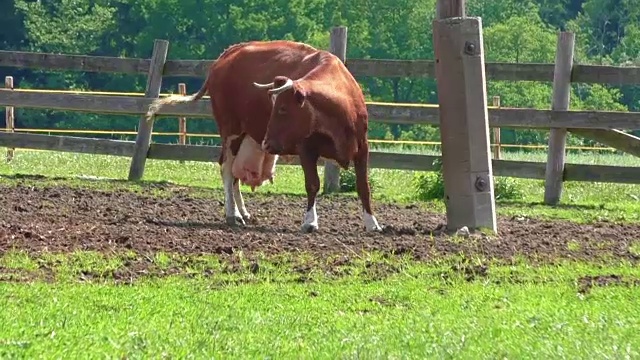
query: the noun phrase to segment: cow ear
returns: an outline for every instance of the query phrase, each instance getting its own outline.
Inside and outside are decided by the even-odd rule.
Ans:
[[[300,89],[295,89],[294,91],[294,95],[295,99],[299,105],[300,106],[302,106],[304,103],[306,99],[306,95],[304,91]]]

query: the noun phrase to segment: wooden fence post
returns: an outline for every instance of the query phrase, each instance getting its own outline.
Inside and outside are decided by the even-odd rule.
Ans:
[[[501,131],[500,127],[493,128],[495,146],[494,151],[494,158],[496,159],[500,159],[501,155]],[[499,108],[500,108],[500,96],[494,96],[493,99],[493,106]]]
[[[452,17],[466,17],[466,7],[465,0],[438,0],[436,4],[436,20],[449,18]]]
[[[439,18],[433,21],[433,32],[436,76],[439,104],[439,119],[442,148],[442,168],[444,181],[447,222],[447,229],[454,230],[466,226],[470,229],[487,228],[497,233],[497,222],[496,218],[488,118],[482,25],[481,18],[464,16],[465,1],[461,0],[438,0]]]
[[[179,144],[181,145],[185,145],[186,143],[186,117],[182,116],[178,118],[179,124]],[[179,83],[178,86],[178,91],[180,95],[186,95],[186,84],[184,83]],[[186,161],[180,159],[180,163],[182,164]]]
[[[330,52],[337,56],[344,63],[346,63],[347,35],[347,27],[341,26],[331,28],[330,37]],[[323,191],[325,194],[340,191],[340,169],[338,165],[332,161],[325,161],[324,170],[324,187]]]
[[[15,115],[13,106],[6,106],[5,109],[6,131],[9,133],[13,133],[15,128]],[[14,89],[13,76],[5,76],[5,88],[13,90]],[[15,148],[8,147],[6,154],[6,161],[9,162],[14,158]]]
[[[184,145],[186,144],[186,117],[179,117],[179,144]],[[185,94],[186,96],[186,84],[184,83],[179,83],[178,86],[179,94],[184,96]]]
[[[568,32],[560,32],[558,36],[554,71],[553,88],[553,95],[552,110],[557,111],[567,111],[569,108],[571,84],[571,79],[575,37],[574,33]],[[561,197],[563,185],[567,129],[565,128],[551,128],[549,133],[547,162],[546,166],[544,203],[548,205],[554,205],[558,203]]]
[[[140,180],[143,175],[148,151],[150,145],[154,119],[147,121],[144,114],[140,120],[136,140],[134,153],[131,162],[128,179],[131,180]],[[164,67],[168,51],[169,41],[156,39],[154,45],[149,70],[145,94],[145,98],[152,99],[158,98],[160,93]]]

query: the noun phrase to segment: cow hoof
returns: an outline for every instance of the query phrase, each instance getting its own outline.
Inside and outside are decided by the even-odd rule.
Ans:
[[[302,225],[301,230],[304,233],[312,233],[318,230],[318,224],[306,223]]]
[[[249,224],[253,222],[253,220],[252,216],[248,213],[242,215],[242,219],[243,219],[245,224]]]
[[[382,232],[382,228],[378,225],[376,224],[375,226],[369,227],[365,227],[366,231],[371,232]]]
[[[365,212],[363,214],[364,220],[365,230],[369,232],[381,232],[382,230],[377,221],[376,216],[372,215]]]
[[[229,216],[231,217],[226,217],[226,221],[227,225],[234,227],[241,226],[245,226],[246,224],[244,220],[241,216]]]

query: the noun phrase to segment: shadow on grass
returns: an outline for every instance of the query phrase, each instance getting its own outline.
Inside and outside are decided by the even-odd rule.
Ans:
[[[0,179],[4,179],[18,181],[25,180],[30,181],[39,182],[45,185],[49,182],[60,181],[71,183],[77,182],[106,185],[106,186],[115,185],[122,188],[134,186],[144,189],[167,189],[173,187],[187,187],[194,190],[217,191],[219,190],[215,188],[209,188],[201,186],[188,186],[168,181],[146,180],[131,181],[126,179],[118,179],[102,177],[77,175],[79,176],[48,176],[36,174],[18,174],[4,175],[0,175]]]
[[[100,188],[105,190],[113,186],[119,190],[125,189],[130,190],[132,186],[144,190],[168,190],[174,188],[180,188],[195,193],[202,192],[219,196],[223,195],[223,189],[216,187],[208,187],[196,185],[179,183],[163,180],[132,180],[80,175],[74,176],[48,176],[36,174],[25,174],[18,173],[14,174],[0,174],[0,179],[15,181],[27,181],[38,182],[44,185],[49,185],[48,182],[63,181],[68,183],[61,186],[67,186],[73,183],[90,184],[96,184],[101,185]],[[266,189],[261,192],[252,192],[247,188],[241,188],[244,197],[260,199],[271,196],[282,196],[296,198],[306,198],[306,194],[302,194],[289,191],[275,191],[272,189]],[[327,198],[338,197],[358,197],[350,192],[331,194],[324,194],[320,191],[319,197]],[[60,186],[59,184],[50,184],[54,186]]]
[[[543,202],[529,202],[509,200],[495,201],[499,206],[516,207],[520,208],[523,207],[534,207],[548,209],[554,209],[577,210],[601,210],[605,209],[605,204],[566,204],[548,205]]]
[[[248,223],[244,226],[241,225],[235,226],[228,225],[224,220],[217,222],[205,222],[183,221],[170,221],[158,219],[148,219],[144,221],[150,224],[169,227],[203,229],[216,230],[223,230],[227,231],[231,230],[239,232],[255,232],[267,234],[301,234],[300,230],[296,227],[282,226],[263,225],[257,224],[253,218],[246,222]]]

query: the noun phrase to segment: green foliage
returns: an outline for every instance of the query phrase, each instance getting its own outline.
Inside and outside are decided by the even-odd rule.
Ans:
[[[398,140],[409,141],[427,140],[430,141],[440,141],[440,135],[439,128],[435,126],[427,125],[414,125],[408,130],[402,131],[398,139]]]
[[[486,59],[492,61],[499,61],[516,63],[529,62],[553,62],[554,60],[556,45],[556,34],[554,30],[547,25],[543,23],[539,16],[534,13],[530,14],[510,17],[503,22],[495,24],[486,28],[484,32],[486,38],[485,43]]]
[[[3,28],[0,38],[2,48],[31,51],[149,58],[155,38],[170,40],[169,59],[213,59],[231,44],[251,40],[288,39],[306,42],[321,48],[329,48],[329,28],[340,24],[348,27],[347,58],[406,59],[433,59],[432,21],[435,16],[435,0],[403,0],[392,2],[379,0],[347,2],[336,0],[143,0],[47,1],[9,0],[0,4],[0,18]],[[582,63],[640,65],[640,2],[627,0],[494,0],[468,0],[467,14],[483,18],[486,61],[553,63],[558,29],[575,31],[577,40],[576,61]],[[45,73],[28,69],[15,71],[16,86],[22,88],[39,88],[142,92],[147,82],[144,74],[136,75],[64,72]],[[135,130],[139,118],[41,110],[17,109],[17,127]],[[437,103],[437,90],[435,79],[359,77],[359,81],[368,101]],[[640,110],[640,85],[614,86],[591,84],[574,84],[571,109]],[[488,97],[500,96],[502,106],[548,109],[551,103],[551,82],[487,81]],[[374,139],[439,141],[438,128],[421,125],[371,124],[368,135]],[[546,131],[503,129],[503,140],[507,143],[540,144],[546,141]],[[185,82],[189,93],[200,87],[202,79],[171,77],[163,80],[163,92],[176,92],[178,82]],[[189,132],[217,132],[215,124],[210,121],[189,121]],[[155,124],[155,131],[176,132],[176,119],[168,118]],[[159,142],[176,141],[178,136],[153,138]],[[581,138],[573,137],[574,145],[591,144]]]
[[[496,200],[500,199],[509,200],[514,200],[523,198],[524,194],[524,191],[522,187],[515,178],[503,177],[498,177],[494,176],[494,193]]]
[[[620,90],[615,88],[610,88],[605,85],[599,84],[592,84],[588,86],[574,85],[574,90],[575,96],[571,107],[575,109],[586,110],[617,111],[628,111],[627,107],[619,102],[622,96]]]
[[[439,158],[434,160],[433,164],[435,171],[428,173],[415,173],[413,180],[413,186],[415,190],[417,199],[424,201],[433,200],[442,200],[445,195],[443,174],[442,171],[442,160]]]
[[[629,39],[633,39],[633,29],[640,20],[640,2],[631,0],[585,0],[582,6],[582,11],[573,19],[567,21],[567,28],[583,35],[576,39],[582,62],[585,56],[600,64],[612,64],[614,60],[613,55],[623,41],[629,44],[625,34],[629,29]],[[631,50],[623,47],[625,51]]]
[[[115,30],[116,23],[115,19],[116,7],[104,6],[97,3],[81,2],[73,0],[63,0],[55,2],[53,6],[48,6],[40,2],[28,2],[24,0],[17,0],[15,4],[18,11],[25,16],[25,24],[27,35],[33,49],[46,52],[79,53],[92,53],[100,48],[100,39],[106,32]]]
[[[356,183],[356,175],[353,167],[346,170],[342,170],[340,173],[340,192],[354,192],[357,190]],[[377,187],[377,181],[376,177],[369,174],[369,183],[371,191],[375,191]]]
[[[414,175],[414,184],[413,184],[416,194],[416,198],[421,201],[438,200],[442,200],[445,194],[443,177],[441,172],[431,172],[429,173],[418,174]]]
[[[441,172],[434,172],[430,173],[416,174],[414,177],[414,187],[416,194],[416,198],[422,201],[438,200],[442,200],[445,194],[443,177]],[[494,177],[494,192],[496,200],[501,199],[505,200],[518,199],[523,196],[523,190],[519,185],[517,180],[512,178]]]
[[[434,161],[434,166],[436,167],[436,171],[428,173],[415,173],[413,180],[413,187],[416,194],[416,198],[422,201],[441,200],[445,197],[444,180],[442,170],[442,164],[440,159]],[[498,177],[494,176],[494,195],[497,201],[499,199],[506,200],[519,199],[524,196],[524,192],[516,179],[512,178]]]
[[[369,122],[368,135],[369,138],[374,139],[390,140],[394,138],[390,131],[390,127],[386,124],[377,122]]]

